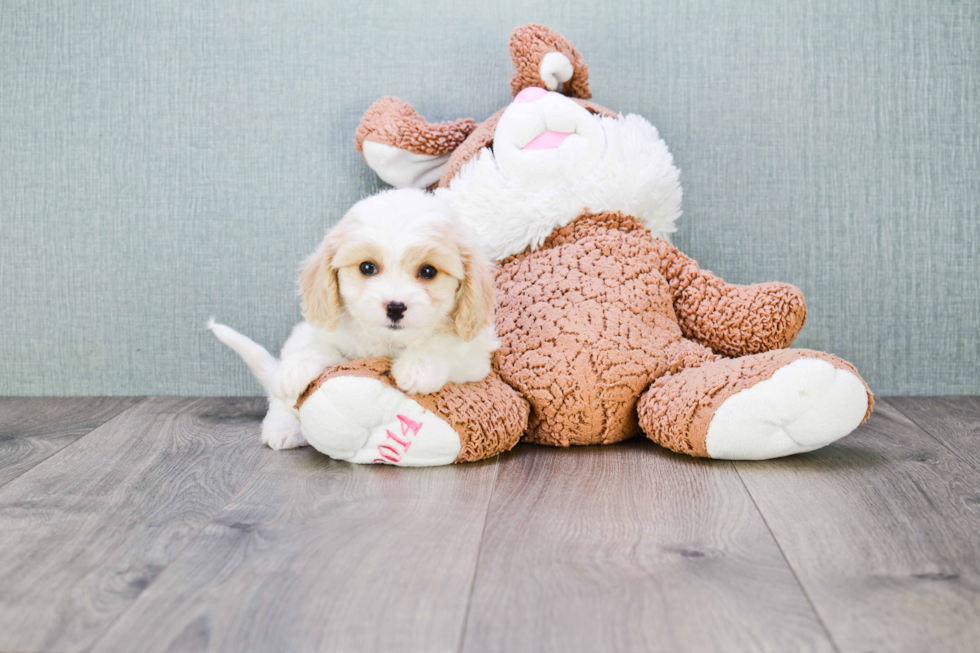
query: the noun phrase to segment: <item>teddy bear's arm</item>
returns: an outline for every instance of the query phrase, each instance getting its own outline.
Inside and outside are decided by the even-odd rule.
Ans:
[[[743,356],[788,347],[802,328],[806,317],[806,305],[801,291],[793,285],[775,282],[756,284],[744,286],[726,283],[709,271],[701,270],[696,262],[665,241],[658,239],[654,244],[660,255],[660,269],[670,285],[674,307],[684,336],[709,347],[717,353],[730,357]]]
[[[412,106],[396,98],[388,96],[375,101],[363,115],[355,135],[355,144],[357,151],[361,152],[369,166],[385,181],[397,187],[428,187],[439,180],[442,170],[452,153],[478,125],[472,118],[429,124]]]

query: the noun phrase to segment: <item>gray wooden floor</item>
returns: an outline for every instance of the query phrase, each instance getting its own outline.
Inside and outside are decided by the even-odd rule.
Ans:
[[[843,441],[811,454],[761,463],[706,461],[677,456],[641,439],[614,446],[562,450],[526,446],[484,463],[419,470],[338,463],[307,449],[274,453],[258,444],[262,399],[0,399],[0,651],[465,651],[980,651],[980,397],[880,399],[871,421]]]

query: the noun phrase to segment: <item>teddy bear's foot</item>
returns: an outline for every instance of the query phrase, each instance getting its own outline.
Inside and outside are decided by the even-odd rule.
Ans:
[[[518,440],[526,425],[527,404],[493,374],[482,382],[463,385],[450,384],[432,395],[407,395],[396,387],[390,375],[390,362],[383,359],[367,359],[330,368],[302,395],[297,405],[303,434],[311,446],[331,457],[355,463],[378,463],[402,466],[433,466],[481,459],[511,448]]]
[[[330,457],[355,463],[379,463],[403,466],[433,466],[453,463],[461,450],[461,439],[449,424],[385,381],[369,367],[353,370],[346,370],[319,381],[319,386],[304,400],[299,409],[302,432],[311,446]]]
[[[849,371],[835,367],[827,361],[810,358],[802,358],[780,368],[768,379],[728,397],[715,412],[706,435],[706,448],[711,458],[759,460],[811,451],[846,436],[862,422],[868,409],[869,395],[861,379]]]
[[[735,359],[727,359],[684,370],[675,375],[659,379],[642,398],[638,407],[641,427],[652,439],[674,450],[695,455],[734,460],[756,460],[773,458],[811,451],[843,437],[855,429],[869,415],[873,398],[857,371],[848,363],[829,354],[805,350],[778,350]]]

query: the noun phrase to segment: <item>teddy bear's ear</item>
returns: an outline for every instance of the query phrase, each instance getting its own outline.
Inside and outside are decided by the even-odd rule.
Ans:
[[[581,54],[560,34],[542,25],[529,24],[515,29],[511,36],[509,47],[515,70],[511,80],[512,92],[515,97],[524,88],[535,86],[562,93],[570,97],[584,99],[592,98],[588,83],[588,69]]]
[[[381,179],[398,188],[408,187],[425,188],[437,183],[451,154],[477,126],[474,120],[467,118],[435,124],[428,122],[417,113],[414,108],[394,97],[384,97],[372,104],[361,119],[355,138],[356,149],[363,154],[365,160]]]

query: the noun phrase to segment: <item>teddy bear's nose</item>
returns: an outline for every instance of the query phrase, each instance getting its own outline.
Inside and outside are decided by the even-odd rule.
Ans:
[[[534,86],[531,86],[524,89],[518,93],[513,102],[520,102],[527,103],[534,102],[541,99],[547,95],[548,91],[542,88]]]

